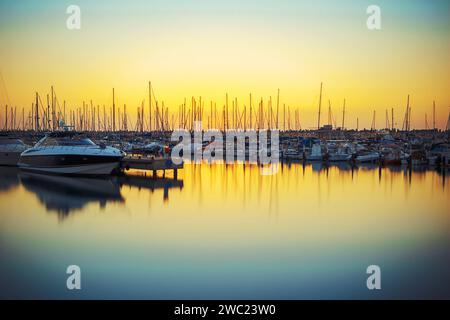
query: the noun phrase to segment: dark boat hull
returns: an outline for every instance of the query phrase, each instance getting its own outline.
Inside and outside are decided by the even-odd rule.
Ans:
[[[0,166],[17,166],[19,161],[21,152],[0,152]]]
[[[121,157],[112,156],[80,155],[37,155],[35,156],[22,156],[19,162],[20,169],[37,172],[52,174],[75,175],[110,175],[115,169],[119,168]]]

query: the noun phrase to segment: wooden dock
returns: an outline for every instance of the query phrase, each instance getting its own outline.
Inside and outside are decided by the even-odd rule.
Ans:
[[[178,170],[183,168],[183,164],[176,164],[169,158],[163,158],[161,157],[157,158],[142,156],[127,156],[122,159],[121,164],[121,168],[127,170],[134,169],[141,170],[145,170],[152,171],[153,177],[156,177],[157,171],[163,171],[164,177],[167,170],[173,170],[174,179],[177,179]]]

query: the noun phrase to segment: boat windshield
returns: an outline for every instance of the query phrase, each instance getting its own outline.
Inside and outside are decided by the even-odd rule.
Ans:
[[[95,146],[95,142],[94,144],[89,138],[71,137],[48,137],[42,141],[37,145],[45,147],[52,146],[65,146],[78,147]]]

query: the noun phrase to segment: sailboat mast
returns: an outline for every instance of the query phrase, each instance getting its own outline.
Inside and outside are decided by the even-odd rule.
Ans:
[[[113,105],[112,109],[113,107],[112,114],[112,130],[114,133],[115,129],[115,92],[113,87]]]
[[[39,99],[38,92],[36,92],[35,112],[35,125],[36,131],[39,131],[39,101],[38,101]]]
[[[435,117],[435,102],[433,99],[433,130],[437,129],[436,128]]]
[[[149,131],[152,131],[152,105],[151,88],[151,81],[149,81]]]
[[[280,90],[278,87],[277,98],[276,115],[276,128],[278,131],[279,127],[279,100],[280,94]]]
[[[391,108],[391,125],[393,131],[394,129],[394,110],[395,109]]]
[[[320,123],[321,109],[322,92],[322,83],[321,81],[320,90],[319,102],[318,119],[318,124],[317,128],[319,131],[320,127]]]

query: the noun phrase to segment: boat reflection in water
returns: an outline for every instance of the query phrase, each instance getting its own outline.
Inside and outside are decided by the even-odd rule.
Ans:
[[[19,184],[19,180],[17,175],[18,173],[18,169],[14,167],[4,167],[0,166],[0,193],[9,191],[10,190],[18,186]]]
[[[45,206],[48,211],[56,211],[60,218],[64,218],[73,211],[82,209],[90,203],[99,203],[103,209],[107,202],[114,201],[122,202],[124,200],[120,192],[120,188],[116,178],[103,178],[105,179],[93,178],[67,177],[63,176],[49,175],[25,172],[20,172],[19,177],[20,181],[26,190],[36,194],[38,198]]]
[[[159,189],[163,189],[163,198],[166,202],[169,198],[169,189],[173,188],[182,189],[184,181],[166,178],[157,178],[155,179],[142,175],[135,174],[116,177],[101,178],[79,177],[71,177],[55,175],[47,175],[22,171],[17,175],[17,170],[13,173],[0,173],[2,177],[2,185],[6,181],[10,181],[9,185],[15,181],[17,186],[20,181],[26,190],[36,194],[38,198],[45,206],[48,211],[56,211],[61,218],[65,217],[73,211],[81,210],[89,204],[94,203],[99,203],[101,208],[104,208],[108,202],[123,202],[126,200],[121,193],[121,187],[131,187],[153,191]]]
[[[182,190],[184,185],[182,180],[173,179],[169,178],[151,178],[143,174],[131,174],[118,177],[118,181],[121,187],[124,186],[132,187],[140,189],[150,190],[152,192],[158,189],[163,189],[163,199],[168,202],[169,198],[169,189],[173,188],[177,189]]]

